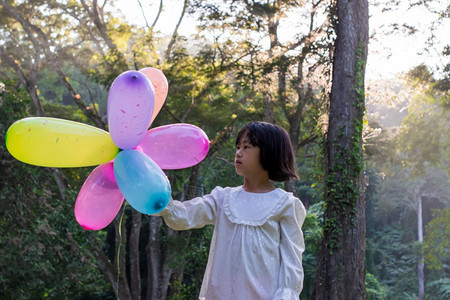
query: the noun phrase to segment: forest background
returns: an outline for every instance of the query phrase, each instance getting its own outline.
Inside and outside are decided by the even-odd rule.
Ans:
[[[182,122],[198,125],[207,133],[212,142],[208,157],[201,164],[188,169],[166,172],[172,185],[174,198],[184,200],[207,193],[217,186],[235,186],[243,181],[234,172],[234,138],[238,129],[250,120],[265,120],[279,124],[287,129],[294,143],[300,180],[280,186],[298,195],[309,211],[304,226],[306,249],[304,256],[305,281],[301,299],[309,299],[313,293],[317,261],[323,230],[325,168],[323,143],[327,127],[334,32],[333,1],[179,1],[176,15],[164,1],[154,3],[152,14],[147,13],[144,1],[128,2],[143,9],[144,26],[138,26],[120,13],[117,1],[1,1],[0,9],[0,138],[4,141],[7,128],[16,120],[29,116],[45,116],[69,119],[107,129],[106,108],[108,90],[115,77],[126,70],[152,66],[163,70],[169,82],[168,100],[151,127]],[[431,20],[425,29],[414,23],[386,23],[371,30],[371,45],[381,51],[376,43],[389,34],[412,36],[425,33],[425,43],[419,48],[427,59],[420,63],[411,62],[411,69],[395,78],[381,79],[366,83],[366,110],[363,131],[365,173],[368,185],[365,193],[366,243],[365,262],[367,299],[416,299],[422,285],[425,299],[450,299],[450,207],[449,172],[449,49],[440,33],[448,25],[449,9],[445,1],[410,1],[408,9],[421,8]],[[168,230],[160,218],[141,215],[126,204],[112,224],[102,231],[84,231],[74,219],[73,206],[79,189],[93,168],[52,169],[26,165],[12,158],[2,142],[0,148],[0,295],[2,299],[195,299],[200,287],[212,231],[210,227],[186,232]],[[369,4],[380,13],[400,13],[398,3],[387,1]],[[197,31],[189,35],[179,33],[187,15],[196,20]],[[163,11],[170,11],[174,27],[157,30]],[[289,39],[283,38],[288,27]]]

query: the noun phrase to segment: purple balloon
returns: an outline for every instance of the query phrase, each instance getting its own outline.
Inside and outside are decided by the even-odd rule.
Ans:
[[[93,170],[84,183],[77,197],[74,210],[77,221],[81,226],[87,230],[99,230],[105,227],[112,222],[123,204],[124,198],[115,180],[113,166],[113,161],[99,166]]]
[[[109,129],[113,142],[121,149],[131,149],[138,145],[145,135],[150,125],[154,107],[155,95],[154,87],[145,74],[137,71],[128,71],[119,75],[113,82],[109,91],[107,113]]]
[[[155,161],[159,165],[161,169],[180,169],[190,167],[199,163],[206,157],[209,149],[209,139],[203,130],[196,126],[189,124],[179,123],[181,124],[173,124],[154,128],[148,131],[144,138],[138,146],[141,150]]]

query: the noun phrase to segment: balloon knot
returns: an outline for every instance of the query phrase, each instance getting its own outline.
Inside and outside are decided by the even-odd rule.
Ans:
[[[163,201],[157,201],[154,206],[155,210],[159,210],[159,209],[163,208],[164,204]]]

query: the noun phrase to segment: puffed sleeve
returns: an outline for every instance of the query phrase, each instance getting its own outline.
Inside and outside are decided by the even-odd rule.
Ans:
[[[274,298],[276,300],[299,300],[299,295],[303,287],[304,274],[302,264],[302,254],[305,249],[303,233],[301,229],[303,223],[306,215],[306,211],[301,201],[297,198],[291,195],[290,197],[292,201],[285,210],[280,220],[281,235],[280,244],[281,264],[278,283],[278,288]]]
[[[220,187],[216,187],[210,194],[187,201],[182,202],[172,199],[164,210],[155,216],[162,216],[167,225],[174,230],[185,230],[197,228],[200,228],[206,225],[214,224],[216,219],[218,208],[218,203],[222,201],[224,189]]]

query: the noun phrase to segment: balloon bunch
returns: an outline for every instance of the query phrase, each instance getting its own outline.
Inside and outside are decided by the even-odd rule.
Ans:
[[[77,197],[74,210],[77,222],[87,230],[98,230],[104,228],[115,218],[125,199],[133,208],[142,213],[153,214],[162,211],[167,205],[171,196],[171,186],[163,170],[187,168],[201,162],[209,151],[209,139],[202,129],[190,124],[174,124],[148,129],[165,102],[168,90],[168,81],[159,69],[149,67],[136,71],[128,71],[121,74],[115,79],[109,90],[107,112],[109,132],[89,125],[61,119],[38,117],[22,119],[11,125],[6,134],[6,145],[8,150],[16,159],[29,164],[47,167],[81,167],[98,165],[86,179]]]

